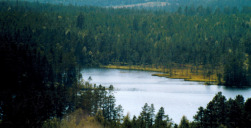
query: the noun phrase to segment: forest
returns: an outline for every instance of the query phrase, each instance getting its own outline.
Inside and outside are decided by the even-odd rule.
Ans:
[[[140,115],[130,119],[130,115],[122,116],[122,106],[116,106],[113,91],[113,86],[106,88],[101,85],[90,85],[87,80],[82,80],[80,70],[84,67],[100,67],[106,65],[118,65],[150,67],[161,68],[171,76],[175,68],[186,69],[195,74],[201,72],[207,78],[215,74],[218,83],[226,86],[245,87],[251,86],[251,55],[251,18],[251,7],[240,8],[234,7],[218,8],[214,9],[201,6],[195,7],[191,6],[181,7],[174,12],[128,9],[119,9],[95,7],[78,7],[71,5],[58,5],[24,2],[9,2],[1,1],[0,6],[0,65],[1,71],[0,78],[2,83],[0,87],[0,127],[81,127],[85,125],[91,125],[86,127],[190,127],[249,127],[251,122],[250,98],[245,101],[242,96],[238,96],[234,99],[227,99],[219,92],[205,108],[200,107],[194,117],[194,121],[190,122],[184,117],[179,125],[172,123],[171,119],[164,113],[164,109],[160,108],[157,114],[153,115],[154,105],[145,104]]]

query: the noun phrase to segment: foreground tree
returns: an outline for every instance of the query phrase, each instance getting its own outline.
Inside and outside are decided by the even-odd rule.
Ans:
[[[187,116],[183,116],[179,125],[178,128],[189,128],[189,120],[185,117]]]
[[[162,128],[171,127],[172,123],[171,125],[171,121],[168,116],[169,115],[165,115],[164,109],[165,108],[161,107],[158,112],[155,118],[154,125],[155,128]]]
[[[130,116],[129,113],[124,117],[123,121],[122,128],[132,128],[132,124],[130,120]]]

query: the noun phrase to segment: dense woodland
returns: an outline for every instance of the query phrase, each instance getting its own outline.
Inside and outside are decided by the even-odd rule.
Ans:
[[[14,1],[13,6],[9,6],[3,3],[2,12],[3,36],[8,36],[9,33],[20,42],[17,37],[24,38],[31,38],[29,41],[37,45],[36,49],[39,54],[46,55],[49,63],[64,62],[66,65],[74,62],[80,66],[96,66],[112,64],[123,65],[137,65],[162,67],[170,71],[176,67],[182,67],[185,65],[190,65],[190,71],[196,73],[200,69],[204,70],[204,75],[217,74],[218,80],[223,78],[223,82],[219,82],[220,84],[224,83],[228,86],[246,86],[250,85],[250,60],[250,39],[251,35],[250,28],[251,23],[250,16],[251,11],[250,7],[245,7],[241,10],[234,7],[219,8],[214,10],[200,6],[196,8],[192,7],[179,8],[175,13],[170,13],[163,11],[151,11],[119,9],[109,9],[90,7],[80,7],[57,5],[47,5],[35,3],[31,6],[27,3],[15,3]],[[52,67],[55,71],[59,72],[61,66],[59,64]],[[28,37],[19,34],[23,34],[28,33]],[[5,22],[9,18],[11,22]],[[74,63],[71,66],[66,68],[74,67]],[[13,29],[7,27],[14,27]]]
[[[1,127],[51,127],[52,123],[56,127],[60,127],[60,120],[66,121],[66,115],[77,110],[94,118],[86,121],[97,123],[101,127],[175,127],[168,116],[164,115],[164,111],[161,107],[157,115],[153,114],[154,106],[145,105],[140,116],[132,119],[128,116],[122,117],[122,106],[115,106],[115,98],[113,94],[113,87],[105,88],[101,86],[91,85],[86,81],[81,80],[80,69],[86,66],[96,66],[113,64],[126,65],[160,66],[170,70],[178,66],[191,65],[191,71],[195,72],[199,68],[203,68],[207,74],[217,72],[218,76],[223,77],[225,86],[251,86],[251,70],[250,66],[251,60],[251,30],[250,7],[244,7],[240,10],[236,7],[212,9],[201,6],[196,8],[187,6],[179,9],[173,13],[163,11],[135,10],[88,7],[81,7],[32,3],[20,2],[0,2],[0,66],[1,70],[0,103],[0,109]],[[250,126],[250,98],[245,102],[242,96],[227,100],[223,95],[219,94],[208,104],[207,108],[200,108],[193,121],[189,123],[184,117],[180,125],[188,125],[192,127],[241,127]],[[240,114],[236,120],[235,114]]]

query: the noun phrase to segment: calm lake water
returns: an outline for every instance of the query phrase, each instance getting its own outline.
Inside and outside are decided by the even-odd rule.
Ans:
[[[82,69],[82,73],[84,80],[88,80],[89,76],[93,77],[91,83],[99,85],[100,84],[107,87],[110,85],[114,86],[115,90],[114,94],[116,98],[116,105],[122,104],[124,111],[124,115],[129,112],[131,116],[135,115],[138,116],[142,110],[145,103],[154,104],[156,114],[161,106],[165,108],[165,113],[169,115],[175,123],[179,123],[182,116],[185,115],[191,122],[195,114],[200,106],[206,107],[207,103],[212,100],[216,93],[220,91],[228,98],[235,98],[236,95],[240,94],[244,96],[245,100],[251,96],[251,88],[247,89],[225,88],[227,87],[213,85],[207,86],[202,83],[198,82],[185,81],[182,79],[172,79],[160,77],[150,75],[157,72],[129,70],[114,69],[92,68]]]

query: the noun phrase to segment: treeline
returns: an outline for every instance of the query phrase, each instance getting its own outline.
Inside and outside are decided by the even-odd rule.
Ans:
[[[132,120],[128,119],[128,115],[124,117],[124,121],[121,127],[132,128],[147,128],[145,127],[152,128],[189,128],[221,128],[225,127],[228,128],[232,128],[237,127],[246,128],[250,127],[251,121],[251,99],[244,100],[243,96],[239,95],[236,96],[235,99],[231,99],[231,98],[227,100],[225,96],[224,97],[220,91],[219,93],[215,95],[213,99],[207,104],[206,108],[200,107],[199,106],[197,114],[194,117],[194,121],[189,121],[184,115],[179,124],[173,123],[169,117],[164,113],[164,108],[160,108],[156,115],[154,113],[155,109],[153,103],[150,107],[146,104],[142,107],[142,111],[136,119],[135,115]]]
[[[78,32],[82,34],[84,41],[77,52],[84,58],[89,58],[82,63],[93,65],[99,64],[106,65],[110,64],[129,65],[153,65],[157,67],[161,66],[167,69],[171,70],[176,67],[181,67],[184,65],[191,65],[191,72],[197,73],[200,67],[207,74],[217,74],[218,79],[224,78],[225,85],[232,86],[249,86],[250,84],[250,55],[250,15],[243,12],[234,11],[235,7],[227,15],[220,10],[213,11],[207,8],[201,6],[196,9],[191,7],[180,9],[175,13],[155,12],[147,11],[111,10],[100,12],[83,12],[77,14],[76,25]]]
[[[142,111],[139,117],[137,118],[134,117],[133,120],[127,121],[127,117],[124,118],[124,123],[122,126],[126,124],[128,126],[134,128],[140,128],[144,127],[153,128],[165,128],[169,127],[169,128],[173,127],[184,128],[220,128],[224,127],[229,128],[237,127],[246,128],[250,127],[251,120],[251,110],[250,106],[251,104],[251,100],[250,98],[245,101],[243,97],[244,96],[238,95],[234,98],[236,99],[231,99],[231,98],[227,100],[225,96],[224,97],[220,91],[219,93],[215,95],[213,99],[207,104],[206,108],[200,107],[199,108],[197,113],[194,117],[194,121],[189,121],[184,115],[182,118],[179,124],[174,124],[168,116],[164,114],[164,109],[160,108],[157,114],[155,115],[151,112],[155,110],[152,104],[151,107],[146,104],[145,105],[142,109]],[[134,122],[135,118],[138,122],[138,124]]]
[[[128,0],[122,0],[124,1],[118,0],[94,0],[90,1],[86,0],[17,0],[20,1],[27,1],[40,3],[44,3],[57,4],[65,5],[84,6],[91,6],[106,7],[119,6],[128,5],[143,4],[149,2],[153,2],[151,3],[158,2],[167,2],[168,4],[160,6],[151,6],[147,7],[145,6],[133,7],[130,9],[137,9],[156,10],[164,10],[170,12],[174,12],[180,7],[184,7],[182,8],[188,7],[192,7],[196,8],[200,6],[202,6],[206,8],[211,8],[214,10],[218,8],[220,8],[223,10],[225,10],[221,7],[225,7],[230,8],[235,7],[239,9],[243,9],[243,7],[248,7],[248,5],[251,5],[251,2],[248,0],[177,0]]]
[[[197,113],[194,117],[194,122],[196,125],[196,127],[230,127],[228,128],[235,127],[240,127],[245,128],[250,127],[251,121],[251,100],[250,98],[245,101],[243,97],[244,96],[238,95],[233,99],[231,98],[227,100],[225,96],[224,97],[220,91],[213,99],[213,100],[208,103],[206,108],[200,107],[198,112]]]
[[[243,96],[237,95],[234,100],[231,98],[227,100],[222,94],[221,92],[215,95],[213,99],[207,104],[206,108],[200,107],[199,106],[197,114],[194,117],[194,121],[189,121],[184,115],[179,123],[180,124],[173,123],[171,118],[166,114],[162,106],[156,113],[153,103],[149,106],[147,103],[143,106],[139,116],[137,117],[134,115],[132,119],[129,114],[123,116],[123,109],[118,106],[117,110],[118,114],[116,119],[108,119],[106,114],[103,109],[103,113],[100,108],[94,116],[88,117],[84,116],[85,112],[80,110],[76,111],[74,115],[70,114],[70,119],[65,119],[61,120],[53,119],[48,120],[44,123],[43,127],[57,128],[62,127],[95,127],[93,126],[101,128],[105,127],[130,128],[234,128],[238,127],[245,128],[249,128],[251,123],[251,109],[250,107],[251,103],[251,99],[244,100]],[[79,119],[74,121],[74,117]]]

